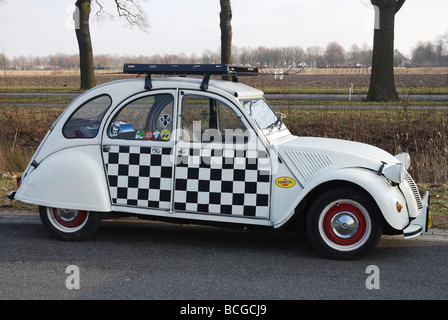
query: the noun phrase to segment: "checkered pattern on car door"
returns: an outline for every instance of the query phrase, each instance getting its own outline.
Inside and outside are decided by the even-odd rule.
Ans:
[[[191,148],[188,155],[178,157],[175,171],[174,192],[174,210],[203,213],[226,214],[234,216],[241,216],[263,218],[269,218],[270,189],[270,160],[265,151],[197,149]],[[169,210],[171,197],[172,183],[172,163],[171,148],[128,146],[110,146],[103,153],[109,185],[112,204]]]
[[[103,153],[109,185],[111,200],[113,205],[122,205],[154,208],[158,208],[168,210],[170,207],[172,184],[172,171],[171,148],[128,146],[109,146]]]
[[[183,211],[209,213],[224,214],[235,216],[240,216],[264,218],[269,218],[270,172],[270,165],[268,155],[264,151],[230,150],[190,148],[188,154],[177,159],[175,174],[174,209]]]

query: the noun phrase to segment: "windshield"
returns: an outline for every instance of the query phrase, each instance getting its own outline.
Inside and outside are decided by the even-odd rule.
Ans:
[[[266,101],[263,99],[252,99],[248,100],[241,100],[242,105],[246,111],[253,119],[261,129],[270,129],[276,126],[281,125],[281,120]]]

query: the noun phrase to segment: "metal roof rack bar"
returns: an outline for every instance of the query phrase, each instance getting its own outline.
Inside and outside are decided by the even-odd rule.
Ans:
[[[230,75],[237,75],[241,76],[258,75],[258,68],[254,67],[237,66],[225,64],[124,64],[123,71],[124,73],[137,74],[147,74],[170,75],[223,75],[221,76]]]
[[[177,75],[181,76],[194,75],[200,75],[204,76],[203,80],[200,87],[204,91],[208,89],[210,77],[216,75],[233,77],[231,81],[238,82],[237,76],[254,76],[258,74],[258,68],[254,67],[237,66],[225,64],[124,64],[123,71],[124,73],[133,74],[146,74],[144,89],[148,90],[152,90],[152,83],[151,76],[155,74],[160,75]]]

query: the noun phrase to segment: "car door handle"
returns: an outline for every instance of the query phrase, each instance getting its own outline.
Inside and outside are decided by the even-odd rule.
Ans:
[[[178,155],[187,156],[188,156],[189,152],[189,149],[187,148],[178,148]]]

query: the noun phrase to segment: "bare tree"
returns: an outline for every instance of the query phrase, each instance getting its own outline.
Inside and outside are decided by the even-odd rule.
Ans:
[[[332,42],[327,45],[325,52],[325,55],[327,66],[331,68],[336,67],[340,67],[344,64],[345,60],[345,51],[343,47],[339,44],[336,42]]]
[[[239,53],[238,60],[239,58],[239,63],[243,65],[249,65],[253,64],[253,51],[251,48],[247,47],[244,47],[239,49],[240,55]]]
[[[90,16],[92,4],[92,0],[77,0],[75,4],[76,10],[74,14],[75,24],[75,30],[78,43],[80,62],[81,80],[80,89],[88,89],[95,86],[94,70],[93,53],[93,49],[90,34]],[[124,19],[129,25],[137,27],[146,32],[149,27],[147,19],[137,0],[114,0],[116,9],[116,13],[118,17]],[[105,10],[102,0],[94,0],[94,4],[98,6],[97,17],[113,17],[113,15]]]
[[[232,29],[231,25],[232,13],[230,0],[220,0],[220,5],[221,9],[220,16],[221,41],[221,63],[226,64],[231,64],[232,40]]]
[[[361,50],[357,44],[353,44],[347,53],[347,64],[350,66],[355,67],[361,65]]]
[[[393,101],[399,99],[395,85],[393,65],[394,61],[394,40],[395,18],[396,13],[400,10],[406,0],[370,0],[375,10],[375,20],[374,41],[372,63],[372,69],[369,90],[367,96],[367,101]]]
[[[322,67],[324,66],[323,59],[324,49],[318,46],[311,46],[306,49],[306,62],[308,66],[313,67]]]
[[[93,51],[90,33],[90,26],[89,24],[91,8],[91,0],[78,0],[75,4],[77,8],[74,15],[75,23],[75,31],[77,39],[79,51],[81,80],[80,87],[82,89],[88,89],[95,86],[94,70],[93,55]]]
[[[435,47],[437,58],[437,65],[438,67],[442,67],[444,64],[443,65],[444,54],[447,49],[447,45],[445,39],[441,38],[443,37],[438,37],[435,41]]]
[[[364,67],[370,67],[372,62],[372,59],[373,51],[368,45],[364,43],[361,48],[361,53],[360,51],[361,57],[361,63],[363,66]]]

